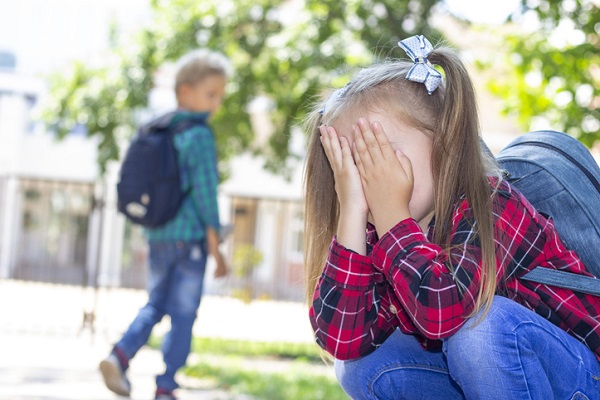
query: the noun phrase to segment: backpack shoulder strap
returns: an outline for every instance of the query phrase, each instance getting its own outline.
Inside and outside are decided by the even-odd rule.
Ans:
[[[600,296],[600,279],[564,271],[541,267],[536,267],[531,271],[524,275],[521,279],[558,287],[566,288],[571,290],[593,295]]]
[[[192,114],[180,119],[170,128],[170,132],[174,135],[182,132],[196,125],[202,124],[205,125],[207,117],[202,114]]]
[[[169,112],[142,125],[139,129],[139,134],[144,135],[158,133],[163,133],[168,132],[172,120],[176,114],[176,112]]]
[[[147,134],[176,134],[182,132],[192,126],[206,122],[207,115],[201,114],[191,114],[179,119],[174,125],[172,120],[178,115],[178,111],[172,111],[161,116],[141,126],[138,133],[142,135]]]

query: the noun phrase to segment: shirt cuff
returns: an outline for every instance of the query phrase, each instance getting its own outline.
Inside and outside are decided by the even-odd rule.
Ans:
[[[390,269],[395,259],[406,254],[414,247],[428,241],[427,238],[415,220],[411,218],[401,221],[381,237],[379,241],[375,244],[371,255],[374,268],[387,276]]]
[[[375,227],[372,223],[367,223],[366,235],[366,239],[367,245],[372,247],[378,240],[377,232]]]
[[[328,255],[325,266],[323,270],[323,277],[332,284],[348,289],[362,290],[371,286],[378,281],[374,275],[375,271],[372,266],[372,260],[370,256],[361,255],[344,247],[337,241],[337,237],[334,237],[330,246]]]

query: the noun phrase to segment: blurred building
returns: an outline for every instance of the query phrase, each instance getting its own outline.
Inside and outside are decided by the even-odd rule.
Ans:
[[[31,110],[44,92],[44,85],[37,79],[20,76],[11,64],[11,55],[0,57],[7,65],[0,72],[0,201],[0,278],[18,279],[89,286],[144,288],[146,280],[147,247],[140,228],[130,224],[117,212],[115,187],[118,174],[118,165],[110,165],[106,177],[99,179],[96,163],[96,142],[85,136],[83,127],[76,129],[60,142],[39,123],[32,122]],[[301,164],[297,167],[290,182],[263,170],[261,160],[245,154],[231,161],[231,177],[220,189],[221,220],[234,225],[233,233],[223,246],[232,261],[237,247],[252,244],[262,255],[262,261],[250,275],[237,278],[233,275],[224,282],[212,282],[210,266],[207,275],[207,292],[215,294],[231,294],[250,286],[255,297],[300,300],[302,291],[302,265],[301,261],[302,219],[300,184]],[[258,120],[261,112],[256,110]]]
[[[45,88],[42,80],[18,72],[14,65],[0,70],[0,183],[0,278],[11,278],[75,284],[86,284],[92,280],[90,272],[98,262],[98,257],[93,257],[98,240],[99,216],[95,193],[97,172],[95,142],[87,139],[82,129],[75,129],[64,141],[60,141],[32,119],[32,110],[43,94]]]
[[[145,1],[127,2],[109,1],[80,5],[76,0],[53,0],[50,5],[43,0],[26,0],[14,4],[20,11],[14,21],[0,11],[0,36],[6,37],[3,29],[14,30],[21,46],[10,48],[0,43],[0,279],[18,279],[88,286],[144,288],[146,280],[147,246],[139,228],[128,223],[115,211],[118,164],[109,165],[107,176],[100,179],[96,162],[96,142],[87,137],[84,127],[78,127],[60,142],[38,122],[33,114],[36,104],[44,98],[46,87],[39,75],[42,64],[55,70],[76,54],[97,57],[108,39],[107,25],[115,14],[121,19],[140,18],[140,7],[148,7]],[[233,233],[223,246],[232,262],[238,250],[249,245],[262,255],[262,260],[251,273],[241,277],[232,276],[223,281],[212,280],[212,262],[207,273],[207,293],[228,295],[237,294],[250,286],[253,297],[293,300],[302,300],[302,265],[303,211],[301,189],[302,161],[293,165],[290,180],[265,172],[261,159],[244,153],[231,160],[231,177],[219,187],[222,222],[234,224]],[[480,89],[480,108],[483,112],[482,127],[487,142],[496,152],[519,132],[514,123],[498,116],[499,102]],[[467,35],[462,27],[447,21],[448,32],[467,52],[479,54],[489,46],[475,34]],[[257,132],[269,132],[269,105],[267,99],[258,99],[248,107]],[[174,106],[169,79],[160,82],[150,98],[154,113]],[[57,17],[57,24],[63,26],[48,38],[41,28],[48,12]],[[305,147],[303,135],[298,132],[293,140],[294,152],[300,155]],[[79,40],[65,47],[68,38],[90,31],[89,40]],[[93,4],[96,8],[92,14],[87,7]],[[61,46],[68,49],[61,59]]]
[[[124,3],[116,1],[78,3],[74,0],[25,0],[11,5],[3,4],[0,15],[0,111],[0,279],[15,279],[89,286],[143,288],[146,282],[147,246],[140,229],[127,223],[115,208],[118,165],[110,165],[106,176],[100,180],[96,163],[96,142],[86,136],[84,127],[78,127],[61,141],[36,121],[35,108],[45,95],[46,86],[40,75],[65,66],[70,59],[81,58],[92,60],[100,56],[107,47],[111,19],[127,20],[127,27],[134,20],[143,21],[148,15],[148,2],[140,0]],[[220,201],[222,221],[234,224],[234,232],[223,246],[230,259],[240,245],[251,245],[262,254],[262,261],[251,274],[238,278],[232,276],[225,281],[213,281],[210,261],[207,273],[207,292],[215,294],[230,294],[250,286],[254,297],[300,300],[302,295],[301,251],[302,227],[300,183],[301,165],[297,165],[291,182],[262,170],[262,161],[245,154],[232,160],[231,179],[221,188]],[[158,86],[159,109],[172,101]],[[255,105],[255,121],[265,120],[265,109]],[[52,27],[46,23],[49,15],[55,16]]]

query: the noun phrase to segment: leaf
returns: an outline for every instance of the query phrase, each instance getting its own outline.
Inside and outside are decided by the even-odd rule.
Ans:
[[[47,125],[64,137],[78,124],[84,124],[89,136],[98,137],[98,162],[103,172],[110,161],[119,159],[119,145],[133,133],[147,102],[155,74],[161,64],[174,61],[187,52],[199,47],[206,47],[223,52],[232,62],[235,69],[223,107],[213,120],[221,169],[226,177],[226,160],[246,150],[264,156],[267,168],[285,175],[288,170],[288,161],[294,158],[289,148],[292,131],[306,112],[308,104],[325,89],[335,85],[349,68],[369,63],[376,57],[394,53],[395,42],[400,38],[419,32],[436,39],[441,36],[426,23],[433,7],[438,1],[428,0],[411,7],[408,0],[358,1],[306,0],[304,8],[288,10],[295,4],[272,0],[205,0],[200,2],[189,0],[152,0],[154,21],[135,35],[124,37],[118,35],[118,26],[111,25],[111,51],[105,55],[103,65],[74,64],[72,69],[51,78],[51,96],[43,115]],[[250,115],[246,107],[256,96],[267,96],[275,105],[269,112],[273,125],[273,132],[266,146],[255,147]]]

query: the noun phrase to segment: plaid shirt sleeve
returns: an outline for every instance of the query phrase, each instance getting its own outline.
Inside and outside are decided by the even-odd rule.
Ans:
[[[383,275],[373,269],[371,257],[360,255],[340,245],[335,237],[331,244],[328,258],[313,299],[313,305],[310,310],[310,318],[318,344],[339,359],[355,358],[359,355],[369,353],[389,336],[395,327],[394,323],[381,306],[381,297],[376,288],[382,288]]]
[[[478,295],[481,276],[481,252],[478,239],[473,231],[473,220],[468,202],[463,199],[456,208],[452,220],[451,250],[446,254],[439,245],[432,244],[414,220],[408,219],[400,222],[371,246],[369,256],[360,256],[340,246],[334,238],[323,273],[314,296],[310,316],[317,342],[336,358],[344,360],[361,357],[375,350],[397,327],[404,333],[417,335],[425,349],[439,346],[439,340],[455,333],[465,322],[465,316],[472,312]],[[573,253],[566,250],[558,238],[552,224],[538,213],[524,198],[504,182],[494,199],[495,238],[497,253],[498,293],[513,299],[544,316],[577,337],[590,337],[588,346],[598,353],[600,300],[592,296],[578,295],[562,289],[522,282],[518,278],[537,265],[585,274],[585,269]]]
[[[191,196],[198,215],[203,225],[211,227],[218,232],[220,227],[219,218],[219,212],[217,198],[217,191],[219,180],[217,168],[217,159],[215,142],[211,130],[205,126],[192,128],[194,129],[193,135],[189,135],[188,139],[184,145],[185,149],[184,165],[187,170],[191,189],[190,197]]]

